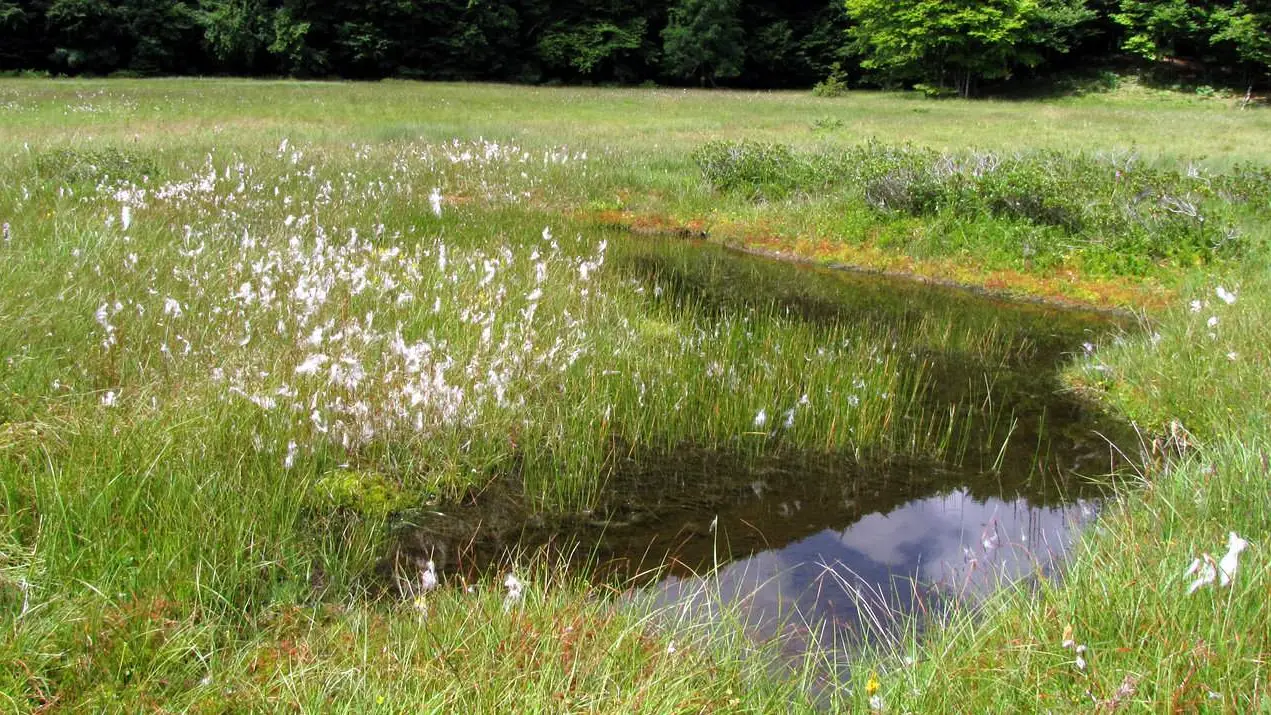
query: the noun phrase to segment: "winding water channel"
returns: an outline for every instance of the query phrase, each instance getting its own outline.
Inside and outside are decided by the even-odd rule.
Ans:
[[[1134,444],[1127,426],[1096,411],[1062,387],[1058,371],[1087,345],[1109,337],[1126,326],[1115,316],[1018,303],[908,281],[781,263],[708,245],[629,237],[615,268],[650,287],[649,298],[677,310],[705,313],[764,311],[816,325],[901,326],[921,321],[995,336],[993,350],[934,350],[924,343],[908,346],[928,375],[925,397],[935,411],[956,407],[971,416],[944,458],[880,453],[819,453],[777,447],[762,455],[684,445],[668,451],[615,442],[606,488],[596,507],[584,513],[545,516],[521,502],[513,489],[492,488],[468,501],[438,510],[424,526],[414,525],[397,541],[398,552],[426,554],[447,571],[477,572],[505,562],[509,554],[548,548],[587,563],[597,577],[617,579],[669,606],[709,608],[721,601],[740,605],[757,637],[781,636],[789,649],[799,650],[817,628],[845,636],[885,630],[901,615],[941,607],[952,600],[981,598],[1003,580],[1053,574],[1079,529],[1097,515],[1112,471],[1123,461],[1122,448]]]

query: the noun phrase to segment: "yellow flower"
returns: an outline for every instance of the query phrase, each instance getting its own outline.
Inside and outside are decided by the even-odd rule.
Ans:
[[[877,693],[881,685],[875,673],[871,673],[866,685],[866,694],[871,697]]]

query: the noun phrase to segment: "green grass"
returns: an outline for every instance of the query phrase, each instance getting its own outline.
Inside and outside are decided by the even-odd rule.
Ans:
[[[720,196],[703,179],[691,155],[708,140],[780,141],[798,151],[837,155],[871,138],[947,151],[1136,152],[1162,172],[1196,164],[1219,176],[1241,163],[1271,164],[1269,113],[1135,92],[1035,102],[950,102],[871,92],[824,100],[802,94],[202,80],[0,81],[0,221],[9,227],[0,249],[0,684],[5,708],[138,709],[761,711],[867,707],[865,679],[877,673],[889,711],[1089,710],[1127,685],[1122,701],[1152,708],[1266,709],[1267,471],[1268,286],[1263,206],[1246,213],[1251,243],[1240,255],[1198,266],[1176,261],[1107,271],[1112,279],[1169,285],[1172,308],[1145,318],[1146,329],[1106,343],[1069,371],[1069,383],[1139,423],[1145,440],[1175,434],[1122,499],[1082,543],[1062,582],[1004,591],[970,612],[954,611],[943,628],[898,641],[901,653],[877,652],[843,684],[825,678],[841,665],[816,659],[775,668],[773,648],[750,642],[736,617],[709,625],[650,608],[536,553],[507,565],[528,585],[524,601],[504,608],[503,574],[403,599],[375,573],[393,516],[510,478],[540,510],[579,508],[602,490],[615,442],[668,452],[685,443],[760,456],[791,447],[813,452],[961,456],[973,425],[1011,416],[977,411],[989,395],[974,390],[940,403],[932,383],[946,361],[987,366],[1051,359],[1046,345],[1020,346],[1013,334],[1031,325],[992,317],[961,325],[932,305],[924,317],[846,319],[806,274],[707,274],[699,263],[703,248],[631,244],[593,220],[605,210],[774,229],[791,242],[811,237],[896,255],[915,249],[970,274],[1003,268],[1058,282],[1072,265],[1033,265],[969,245],[983,229],[1001,246],[1051,235],[990,213],[953,226],[940,216],[881,217],[815,191],[756,205],[750,196]],[[1187,595],[1183,570],[1201,550],[1220,556],[1229,529],[1252,541],[1234,588]],[[806,312],[789,314],[719,300],[725,290],[777,298]],[[1085,671],[1060,644],[1066,625],[1088,650]],[[1230,307],[1213,294],[1219,281],[1240,295]]]
[[[977,394],[955,406],[928,403],[924,359],[909,356],[916,343],[933,354],[958,349],[972,329],[946,330],[936,321],[864,326],[845,316],[818,326],[753,309],[703,315],[691,305],[661,302],[659,280],[604,266],[627,261],[619,236],[588,231],[551,215],[520,208],[521,186],[542,183],[522,151],[479,144],[445,148],[411,143],[388,152],[297,149],[319,165],[293,162],[294,153],[249,158],[228,154],[225,163],[167,168],[122,152],[38,154],[16,181],[41,192],[38,199],[17,202],[25,217],[49,215],[68,223],[81,246],[55,256],[23,245],[61,246],[57,237],[43,238],[38,221],[20,221],[7,291],[18,307],[39,304],[53,334],[40,342],[58,357],[24,363],[6,378],[11,383],[58,382],[71,409],[130,425],[156,413],[203,422],[211,405],[217,421],[253,424],[250,437],[260,453],[322,474],[342,463],[381,476],[414,494],[454,496],[516,471],[527,492],[546,507],[586,507],[603,482],[613,440],[670,450],[680,443],[715,449],[742,436],[745,451],[760,452],[779,442],[768,433],[787,415],[798,429],[780,429],[782,446],[841,452],[943,457]],[[431,190],[442,185],[473,202],[431,209]],[[4,340],[15,353],[31,338],[19,325]],[[37,271],[58,276],[23,294]],[[974,348],[989,353],[1010,349],[990,341]],[[119,177],[144,166],[158,176]],[[810,356],[797,364],[782,355]]]
[[[859,221],[876,225],[917,220],[935,228],[919,240],[898,240],[892,247],[913,255],[939,253],[950,239],[959,240],[959,248],[987,267],[1025,265],[1042,271],[1069,264],[1084,274],[1137,275],[1236,260],[1262,243],[1260,230],[1271,204],[1271,172],[1260,166],[1243,165],[1213,176],[1192,166],[1185,170],[1144,167],[1134,155],[1094,155],[1058,152],[943,152],[871,142],[849,149],[800,154],[781,144],[711,142],[693,154],[705,178],[715,190],[759,202],[771,201],[788,212],[785,200],[795,195],[816,202],[832,201],[842,213],[860,215]]]
[[[959,614],[927,641],[916,667],[888,667],[882,692],[895,709],[924,712],[1033,709],[1039,701],[1052,710],[1089,711],[1091,707],[1256,713],[1267,709],[1269,641],[1267,535],[1271,533],[1271,497],[1266,487],[1271,474],[1271,448],[1265,388],[1269,368],[1267,320],[1271,307],[1264,267],[1242,279],[1236,303],[1228,306],[1210,290],[1197,291],[1201,311],[1180,305],[1153,323],[1148,336],[1106,346],[1074,370],[1073,382],[1104,393],[1109,403],[1140,419],[1149,451],[1157,457],[1113,511],[1088,536],[1066,570],[1063,583],[1005,592],[976,614]],[[1251,542],[1231,588],[1207,586],[1188,596],[1192,576],[1184,575],[1192,559],[1206,552],[1222,559],[1232,530]],[[1065,628],[1070,624],[1074,641],[1087,646],[1085,670],[1075,667],[1075,652],[1062,646]]]
[[[1150,158],[1198,157],[1220,166],[1242,160],[1265,163],[1271,153],[1262,140],[1271,123],[1264,111],[1237,112],[1228,102],[1133,92],[1038,101],[945,102],[904,94],[853,92],[838,99],[809,98],[805,92],[745,92],[666,89],[553,89],[500,85],[422,84],[391,81],[377,83],[269,82],[246,80],[40,80],[0,79],[0,90],[9,110],[0,121],[15,143],[53,139],[86,141],[89,137],[208,145],[233,143],[255,137],[336,143],[501,138],[536,144],[586,144],[601,151],[643,150],[650,162],[674,160],[709,139],[748,139],[812,145],[824,142],[851,143],[875,136],[899,143],[908,141],[938,149],[1091,148],[1093,136],[1102,150],[1138,150]],[[840,118],[845,124],[830,134],[812,131],[817,119]]]

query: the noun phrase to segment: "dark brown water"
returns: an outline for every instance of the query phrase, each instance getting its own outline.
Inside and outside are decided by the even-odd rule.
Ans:
[[[1057,373],[1083,346],[1121,329],[1112,317],[985,298],[971,293],[890,279],[776,263],[707,245],[633,239],[622,247],[618,269],[649,285],[649,299],[670,308],[708,315],[733,311],[773,311],[818,325],[866,324],[893,328],[899,341],[916,321],[998,336],[991,349],[938,343],[911,345],[932,375],[925,397],[936,410],[955,404],[975,415],[959,447],[946,458],[778,452],[761,457],[684,445],[666,453],[614,443],[611,474],[600,502],[584,514],[538,514],[519,499],[514,488],[491,488],[411,522],[394,546],[396,562],[433,558],[442,570],[471,576],[507,562],[509,555],[547,548],[583,564],[593,573],[686,609],[709,608],[721,601],[741,604],[758,637],[780,635],[793,651],[805,647],[811,635],[849,639],[864,632],[881,633],[903,615],[942,607],[953,600],[980,598],[1006,579],[1053,573],[1081,526],[1097,514],[1110,474],[1123,460],[1117,445],[1133,444],[1126,426],[1103,416],[1062,388]]]

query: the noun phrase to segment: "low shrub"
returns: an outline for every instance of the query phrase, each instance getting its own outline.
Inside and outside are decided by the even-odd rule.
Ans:
[[[811,92],[814,96],[826,98],[834,98],[842,96],[847,93],[849,89],[846,74],[843,70],[840,63],[833,63],[830,72],[825,79],[815,84]]]
[[[715,190],[771,201],[797,193],[840,192],[883,216],[985,218],[1054,229],[1075,240],[1068,242],[1080,263],[1097,272],[1142,275],[1159,263],[1188,266],[1239,256],[1247,243],[1237,220],[1240,213],[1271,214],[1271,169],[1243,165],[1225,174],[1207,175],[1192,168],[1182,171],[1141,166],[1134,157],[1089,155],[1047,151],[1005,155],[988,152],[943,153],[909,145],[891,145],[870,141],[841,152],[799,152],[780,144],[714,142],[699,149],[694,158]]]
[[[124,180],[137,182],[158,176],[159,169],[155,161],[150,156],[113,147],[91,148],[87,149],[66,147],[40,153],[35,158],[35,169],[42,179],[70,183],[96,183],[108,180]]]
[[[747,194],[756,199],[777,199],[785,197],[797,189],[808,189],[812,174],[810,164],[804,157],[797,156],[789,146],[781,144],[770,144],[746,141],[738,143],[718,141],[706,144],[694,153],[693,158],[709,182],[718,190]]]

